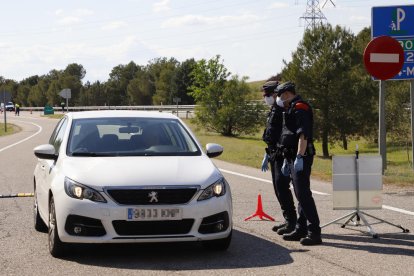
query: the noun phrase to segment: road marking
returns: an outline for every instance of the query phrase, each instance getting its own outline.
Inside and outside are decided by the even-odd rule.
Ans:
[[[375,63],[399,63],[399,54],[395,54],[379,53],[371,53],[370,56],[370,62]]]
[[[2,195],[0,193],[0,198],[7,198],[22,197],[33,197],[34,195],[34,193],[20,193],[16,194]]]
[[[31,122],[26,122],[20,121],[18,122],[25,123],[26,123],[34,125],[38,127],[39,129],[36,133],[15,143],[5,147],[1,148],[0,151],[1,152],[15,146],[24,142],[32,138],[42,132],[42,128],[41,126]]]
[[[239,176],[251,179],[268,183],[272,183],[272,181],[266,179],[260,178],[255,177],[239,173],[231,171],[226,170],[224,169],[220,169],[222,172]],[[405,214],[414,216],[414,212],[386,205],[382,205],[383,209],[387,209],[393,211]],[[325,193],[313,190],[310,191],[315,194],[327,196],[331,194],[328,193]]]
[[[383,208],[386,209],[402,213],[414,216],[414,212],[409,211],[402,209],[386,205],[382,205]]]
[[[239,173],[222,169],[219,169],[222,171],[226,173],[227,173],[243,177],[251,179],[268,183],[272,183],[272,181],[266,179],[260,178],[255,177]],[[330,194],[322,192],[312,190],[311,189],[312,193],[320,195],[330,195]]]

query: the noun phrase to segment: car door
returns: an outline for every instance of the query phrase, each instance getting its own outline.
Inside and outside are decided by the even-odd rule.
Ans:
[[[51,177],[53,169],[57,161],[44,159],[40,160],[41,177],[40,182],[37,186],[37,193],[38,199],[39,209],[42,213],[43,216],[47,214],[43,214],[42,210],[48,210],[48,196],[52,180]],[[54,145],[56,154],[58,154],[61,146],[68,123],[68,120],[65,116],[57,125],[49,140],[49,144]]]

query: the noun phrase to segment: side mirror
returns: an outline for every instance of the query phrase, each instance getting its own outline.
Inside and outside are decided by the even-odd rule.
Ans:
[[[57,160],[57,157],[54,146],[49,144],[43,144],[45,145],[36,146],[38,147],[34,148],[34,152],[35,156],[41,159],[44,159]]]
[[[221,155],[224,149],[223,148],[221,145],[212,143],[208,143],[206,146],[206,153],[208,157],[213,158],[218,156]]]

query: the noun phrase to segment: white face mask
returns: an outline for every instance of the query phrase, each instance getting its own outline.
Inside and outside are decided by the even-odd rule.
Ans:
[[[283,101],[279,96],[276,98],[276,103],[278,106],[283,108],[284,106],[284,102],[287,100]]]
[[[275,100],[273,96],[265,96],[264,99],[265,103],[270,106],[274,104],[275,102]]]

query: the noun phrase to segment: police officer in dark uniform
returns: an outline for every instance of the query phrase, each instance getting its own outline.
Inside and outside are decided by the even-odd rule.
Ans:
[[[315,245],[322,244],[320,223],[316,207],[310,187],[310,177],[315,151],[313,143],[313,113],[310,105],[301,98],[295,91],[295,85],[290,82],[280,83],[276,89],[277,95],[277,105],[285,108],[283,126],[280,142],[280,146],[284,155],[284,160],[281,170],[283,175],[291,176],[296,197],[298,201],[298,210],[299,216],[297,222],[295,231],[291,233],[283,235],[283,239],[291,241],[299,241],[303,245]]]
[[[267,105],[271,106],[270,112],[268,113],[266,127],[263,134],[263,140],[267,145],[266,151],[262,163],[262,171],[268,171],[268,163],[270,163],[273,184],[275,191],[275,193],[281,207],[283,216],[285,220],[284,222],[273,227],[272,230],[281,235],[294,231],[297,219],[296,209],[295,208],[292,193],[289,186],[290,180],[290,176],[285,176],[281,173],[281,169],[284,159],[281,151],[277,149],[277,144],[280,139],[282,128],[282,115],[284,108],[277,106],[275,100],[276,96],[275,89],[279,83],[276,81],[269,81],[264,84],[262,88],[264,99]]]

